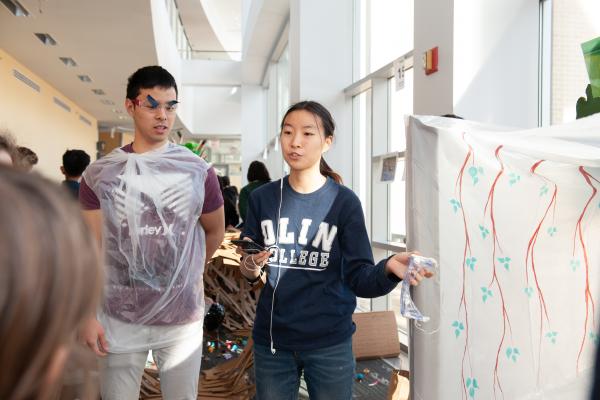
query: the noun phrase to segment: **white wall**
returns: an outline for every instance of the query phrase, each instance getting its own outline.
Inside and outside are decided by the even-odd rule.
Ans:
[[[325,159],[332,168],[340,174],[347,185],[352,185],[352,101],[344,95],[343,90],[352,83],[353,52],[352,48],[353,30],[353,2],[346,0],[290,0],[290,28],[289,32],[290,68],[290,95],[292,104],[300,100],[314,100],[323,104],[332,114],[337,124],[336,135],[332,149],[325,155]]]
[[[206,60],[183,60],[181,66],[183,89],[181,90],[183,98],[182,103],[182,115],[189,116],[186,126],[192,134],[213,135],[241,135],[241,97],[240,93],[241,77],[241,63],[234,61]],[[235,89],[236,93],[230,93]]]
[[[509,0],[495,1],[463,0],[454,2],[454,16],[453,95],[454,113],[468,119],[501,125],[526,128],[537,126],[538,94],[538,35],[539,2],[528,0]]]
[[[414,86],[413,109],[414,114],[427,114],[438,115],[453,112],[453,98],[452,94],[453,86],[453,1],[416,0],[414,6],[414,64],[415,68],[414,79]],[[439,46],[439,72],[426,76],[422,67],[422,56],[425,51],[436,46]]]
[[[183,85],[241,85],[241,62],[235,61],[211,60],[182,60],[181,76]]]
[[[96,143],[98,139],[97,120],[60,92],[7,53],[0,49],[0,130],[8,129],[14,137],[18,145],[28,147],[36,153],[39,160],[34,170],[53,180],[59,181],[65,179],[59,169],[62,164],[62,155],[68,149],[80,149],[86,151],[90,156],[93,162],[96,158]],[[23,74],[41,87],[39,92],[33,89],[14,77],[14,69]],[[54,98],[58,99],[70,107],[70,112],[56,105]],[[90,124],[83,122],[81,117],[85,118]]]
[[[470,0],[440,2],[431,0],[415,0],[415,42],[414,113],[435,115],[454,113],[467,119],[507,126],[526,127],[537,126],[538,51],[538,2],[527,0],[478,1]],[[439,72],[425,76],[422,64],[422,57],[425,50],[439,46]]]
[[[192,87],[194,103],[192,130],[192,134],[209,135],[240,135],[241,131],[241,94],[239,89],[232,95],[232,87],[213,87],[205,86],[203,87]]]
[[[262,158],[262,151],[266,144],[266,91],[259,85],[243,85],[241,89],[242,109],[241,122],[242,130],[241,147],[242,169],[242,186],[248,183],[246,177],[249,165],[252,161],[257,160],[264,162]]]

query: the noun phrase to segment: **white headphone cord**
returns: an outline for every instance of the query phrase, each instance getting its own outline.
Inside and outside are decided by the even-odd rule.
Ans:
[[[275,295],[278,285],[280,279],[281,269],[281,263],[279,254],[277,258],[278,262],[278,268],[276,281],[275,286],[273,290],[272,299],[270,321],[270,331],[271,353],[275,356],[276,350],[274,346],[273,335],[273,319],[274,305]],[[283,176],[280,181],[280,195],[277,220],[277,229],[276,240],[275,251],[279,251],[278,245],[279,243],[279,231],[281,210],[282,206],[283,186]]]

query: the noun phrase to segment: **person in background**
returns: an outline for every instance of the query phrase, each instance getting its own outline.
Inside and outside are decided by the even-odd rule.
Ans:
[[[253,161],[249,166],[247,174],[247,179],[249,183],[241,189],[239,197],[238,208],[241,219],[245,222],[249,196],[255,189],[271,181],[269,173],[264,163],[257,161]]]
[[[407,275],[410,253],[395,254],[375,264],[360,201],[354,192],[341,184],[341,177],[330,168],[322,156],[332,145],[335,126],[332,116],[326,108],[314,101],[304,101],[291,106],[282,119],[280,137],[282,154],[290,169],[290,174],[280,180],[263,185],[251,194],[242,238],[253,241],[267,249],[257,254],[243,254],[240,271],[252,285],[265,281],[258,303],[253,331],[257,400],[297,399],[300,379],[303,372],[311,400],[351,400],[355,369],[352,341],[354,329],[352,315],[356,307],[356,297],[371,298],[385,295],[393,290],[401,280],[406,279],[413,285],[433,274],[423,269]]]
[[[85,151],[74,149],[72,150],[67,150],[62,157],[62,165],[60,169],[65,178],[65,179],[62,183],[71,193],[75,198],[79,198],[79,189],[81,176],[90,163],[90,156]]]
[[[230,200],[234,205],[234,207],[237,203],[238,197],[239,195],[237,187],[231,185],[229,176],[225,175],[226,176],[221,177],[223,186],[223,192],[224,196]]]
[[[0,164],[9,165],[14,165],[14,162],[17,157],[17,148],[13,138],[7,131],[0,131]]]
[[[230,186],[230,180],[228,176],[219,176],[219,182],[223,197],[224,201],[225,223],[225,228],[235,228],[239,223],[239,216],[236,207],[238,194],[236,186]]]
[[[35,152],[26,147],[20,146],[17,149],[18,160],[15,164],[17,168],[25,172],[30,172],[34,165],[38,164],[38,157]]]
[[[0,334],[0,358],[2,365],[0,376],[0,400],[41,400],[54,398],[60,388],[65,362],[74,360],[73,353],[76,347],[76,333],[83,323],[96,309],[100,299],[103,277],[97,244],[84,222],[77,204],[57,185],[35,174],[25,174],[15,169],[0,165],[0,230]]]

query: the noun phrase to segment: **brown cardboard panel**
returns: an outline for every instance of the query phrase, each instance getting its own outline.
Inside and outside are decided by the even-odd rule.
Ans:
[[[382,357],[397,357],[400,353],[400,343],[398,337],[398,330],[394,312],[392,311],[382,311],[380,312],[373,312],[357,313],[353,314],[353,320],[356,325],[356,330],[353,336],[353,350],[357,360],[370,359]]]

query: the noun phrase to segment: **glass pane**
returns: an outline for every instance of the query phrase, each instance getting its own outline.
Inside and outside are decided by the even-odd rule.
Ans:
[[[355,48],[359,55],[357,60],[358,78],[363,77],[391,62],[395,59],[413,49],[414,45],[413,23],[414,19],[414,0],[357,0],[355,20],[359,34],[354,36],[359,43],[355,43]]]
[[[371,155],[366,153],[368,148],[367,143],[370,139],[370,126],[371,122],[367,108],[370,89],[353,97],[353,129],[356,134],[354,136],[355,140],[354,147],[359,150],[354,153],[357,159],[354,161],[358,163],[358,177],[355,178],[354,187],[354,191],[358,196],[368,221],[367,199],[369,183],[367,173],[366,163],[370,161]],[[371,311],[371,299],[365,298],[357,298],[357,311]],[[367,221],[367,229],[369,229],[369,225]]]
[[[369,184],[369,178],[367,174],[367,163],[370,163],[371,154],[366,153],[368,148],[367,144],[370,140],[370,126],[371,122],[367,108],[370,90],[353,97],[354,127],[354,131],[358,133],[355,136],[356,139],[355,148],[359,150],[354,154],[357,159],[353,161],[358,164],[358,175],[354,183],[354,191],[358,196],[366,216],[368,216],[367,203],[367,199]]]
[[[590,84],[580,44],[600,36],[600,2],[596,0],[552,0],[552,87],[551,91],[552,113],[552,125],[575,120],[576,116],[576,102],[579,97],[585,97],[586,86]]]
[[[413,83],[414,71],[412,68],[404,72],[404,88],[400,90],[396,90],[396,78],[389,79],[390,99],[390,151],[404,151],[406,148],[406,130],[405,117],[413,113]]]
[[[370,23],[370,73],[378,69],[391,62],[398,57],[414,48],[413,32],[414,14],[413,0],[371,0],[369,13]]]
[[[277,89],[278,117],[279,123],[290,105],[290,78],[289,55],[289,45],[285,49],[282,53],[278,62],[277,69]]]
[[[406,151],[406,127],[405,120],[406,116],[412,114],[413,108],[413,69],[405,71],[404,78],[404,87],[398,91],[396,88],[396,78],[389,79],[390,101],[390,151]],[[406,233],[405,212],[405,199],[404,160],[398,159],[395,179],[390,185],[390,231],[388,236],[388,240],[394,242],[404,242]]]

